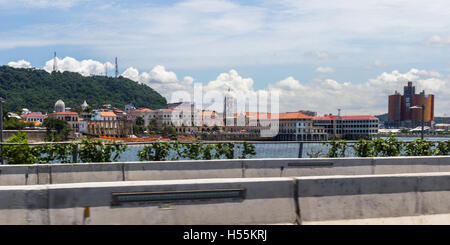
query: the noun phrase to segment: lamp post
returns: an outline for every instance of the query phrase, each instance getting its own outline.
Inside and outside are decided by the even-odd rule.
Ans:
[[[3,107],[2,109],[4,101],[5,102],[3,98],[1,96],[0,99],[0,143],[4,142],[3,141]],[[3,145],[1,145],[0,148],[0,159],[2,165],[4,163],[3,154]]]
[[[423,141],[424,137],[424,124],[425,108],[425,104],[421,104],[423,105],[421,107],[417,106],[413,106],[409,108],[412,109],[422,109],[422,121],[421,138]]]

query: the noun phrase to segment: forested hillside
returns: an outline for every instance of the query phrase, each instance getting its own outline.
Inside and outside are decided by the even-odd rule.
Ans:
[[[123,106],[131,102],[135,102],[137,107],[146,107],[154,109],[164,108],[168,105],[165,98],[148,86],[140,84],[123,77],[115,78],[103,76],[95,76],[85,77],[77,73],[69,72],[57,72],[49,73],[43,70],[35,69],[18,69],[6,66],[0,66],[0,97],[5,98],[4,109],[8,111],[18,111],[24,108],[34,111],[53,112],[55,102],[60,99],[64,100],[66,107],[77,108],[86,100],[88,104],[95,108],[105,104],[110,104],[123,110]]]

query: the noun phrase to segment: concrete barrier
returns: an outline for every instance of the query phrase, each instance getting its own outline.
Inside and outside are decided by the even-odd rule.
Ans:
[[[181,179],[194,179],[217,178],[239,178],[243,176],[242,164],[243,166],[242,160],[227,160],[205,161],[198,161],[193,160],[189,161],[178,161],[156,162],[141,162],[127,163],[123,164],[125,176],[124,177],[126,181],[147,180],[158,180]]]
[[[381,224],[387,220],[390,224],[407,219],[411,223],[426,223],[430,219],[434,219],[435,224],[450,224],[450,204],[450,172],[443,173],[429,173],[382,175],[348,176],[321,176],[296,178],[298,187],[298,202],[302,224]]]
[[[77,164],[55,164],[47,165],[50,169],[50,173],[51,179],[45,184],[60,183],[73,183],[92,182],[115,181],[124,181],[124,164],[104,163],[79,163]]]
[[[244,177],[286,177],[328,175],[341,175],[343,174],[350,175],[373,174],[375,162],[373,159],[363,158],[341,158],[329,159],[323,158],[321,159],[256,159],[243,161],[244,165]]]
[[[44,168],[39,168],[39,166],[33,165],[2,165],[0,168],[0,185],[33,185],[38,184],[38,170],[40,169],[44,171]]]
[[[0,186],[0,224],[59,224],[63,225],[78,224],[131,224],[135,225],[144,224],[148,225],[157,224],[177,225],[214,224],[257,224],[290,223],[295,222],[296,218],[293,180],[291,178],[245,179],[237,179],[180,180],[174,181],[140,181],[66,184],[23,186]],[[242,190],[243,196],[220,198],[216,196],[205,199],[167,201],[144,201],[115,203],[113,195],[129,195],[139,193],[170,193],[183,191],[193,192],[203,190],[213,191],[228,190]],[[183,195],[187,193],[177,193]]]
[[[433,172],[450,172],[450,156],[427,156],[425,157],[400,157],[378,158],[373,158],[375,162],[375,166],[373,174],[380,174],[403,173],[410,173]]]
[[[0,185],[52,184],[65,183],[96,182],[151,180],[187,179],[212,178],[247,178],[315,176],[338,175],[394,174],[401,173],[435,172],[450,171],[450,156],[434,156],[432,157],[408,157],[374,158],[294,159],[251,159],[217,160],[146,162],[94,163],[21,165],[11,166],[4,165],[0,166]]]
[[[0,224],[129,224],[204,225],[221,224],[225,225],[242,224],[309,224],[450,224],[450,172],[443,173],[429,173],[374,175],[316,176],[289,178],[241,178],[141,181],[126,181],[68,184],[0,186]]]

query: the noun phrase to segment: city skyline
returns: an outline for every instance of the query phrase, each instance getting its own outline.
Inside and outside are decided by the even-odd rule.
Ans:
[[[146,72],[139,74],[137,69],[131,67],[119,74],[136,82],[139,82],[151,87],[166,97],[169,103],[179,102],[177,100],[171,100],[171,92],[182,91],[186,91],[192,94],[193,86],[195,79],[191,77],[184,77],[183,81],[179,81],[175,72],[166,70],[164,66],[157,65],[148,73]],[[378,96],[384,100],[394,91],[401,90],[406,82],[412,81],[414,85],[419,88],[430,88],[426,82],[435,81],[433,77],[441,77],[441,74],[434,72],[429,72],[422,70],[412,69],[404,74],[394,71],[390,74],[384,73],[375,79],[369,80],[366,85],[373,83],[379,83],[385,81],[391,81]],[[216,79],[205,83],[201,83],[206,92],[217,92],[223,95],[230,88],[249,96],[257,94],[265,90],[253,90],[252,85],[254,82],[252,78],[243,78],[237,71],[232,69],[228,72],[219,74]],[[105,68],[109,71],[107,75],[114,78],[114,64],[107,62],[103,63],[90,59],[78,61],[70,57],[66,57],[62,59],[56,58],[57,62],[57,70],[62,72],[65,71],[77,72],[85,76],[94,75],[105,75]],[[338,99],[331,97],[331,100],[336,102],[335,110],[332,109],[328,111],[321,110],[322,103],[317,104],[316,111],[319,115],[324,114],[337,114],[338,109],[343,110],[343,115],[356,114],[364,114],[379,115],[387,113],[388,109],[387,101],[385,110],[383,112],[383,106],[375,113],[369,109],[355,105],[360,109],[355,111],[343,106],[338,106]],[[282,89],[294,88],[301,83],[292,76],[282,81],[280,81],[274,86],[269,86],[266,91],[277,91],[281,93],[287,93]],[[48,72],[52,72],[53,68],[53,58],[46,62],[45,66],[41,68],[32,66],[30,62],[23,60],[16,62],[9,62],[8,66],[19,68],[33,68],[42,69]],[[314,108],[312,107],[300,107],[296,108],[283,106],[287,103],[280,97],[280,111],[289,112]],[[342,85],[331,79],[327,79],[325,84],[335,89],[341,89],[352,85],[348,83]],[[414,80],[421,76],[428,76],[432,79],[424,80]],[[247,85],[251,85],[240,91],[239,85]],[[440,116],[438,110],[437,117],[442,116],[446,116],[445,112]],[[211,110],[220,110],[220,108],[214,108]],[[352,97],[346,99],[352,100]]]

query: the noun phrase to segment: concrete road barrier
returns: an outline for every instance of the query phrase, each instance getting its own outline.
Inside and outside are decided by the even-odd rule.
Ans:
[[[294,195],[294,190],[291,178],[245,179],[237,179],[180,180],[174,181],[141,181],[65,184],[22,186],[0,186],[0,224],[122,224],[145,225],[162,224],[170,225],[221,224],[255,224],[294,223],[296,218]],[[164,193],[168,195],[164,201],[143,201],[147,198],[160,198]],[[236,190],[240,191],[238,196],[231,196]],[[205,193],[211,196],[201,196],[198,191]],[[170,198],[186,198],[179,200],[170,200]],[[135,202],[132,198],[137,198]]]
[[[218,178],[249,178],[282,177],[318,176],[337,175],[355,175],[435,172],[450,171],[450,156],[435,156],[431,157],[407,157],[373,158],[348,158],[296,159],[254,159],[214,160],[147,162],[94,163],[63,164],[5,165],[0,166],[0,185],[21,185],[96,182],[151,180],[189,179]]]
[[[377,175],[315,176],[302,177],[198,179],[178,180],[98,182],[90,183],[0,186],[0,224],[165,224],[169,225],[254,224],[295,224],[384,224],[450,224],[450,171],[441,173],[424,173]]]
[[[125,177],[125,181],[147,180],[159,180],[182,179],[195,179],[218,178],[239,178],[243,175],[242,167],[243,163],[239,160],[226,160],[204,161],[199,161],[192,160],[188,161],[178,161],[156,162],[141,162],[127,163],[123,164],[124,168]]]
[[[386,218],[393,219],[401,217],[419,217],[430,215],[443,215],[448,217],[450,213],[450,173],[430,173],[356,176],[321,176],[296,178],[298,187],[298,201],[302,223],[325,223],[330,222],[334,224],[345,223],[346,220],[351,220],[355,223],[366,221],[376,218]]]

